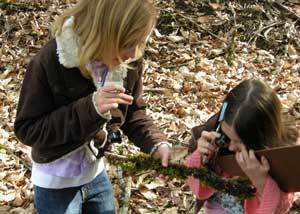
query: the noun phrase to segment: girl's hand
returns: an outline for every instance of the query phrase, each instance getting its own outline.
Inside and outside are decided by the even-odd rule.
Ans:
[[[263,192],[266,181],[267,179],[269,169],[270,171],[270,166],[267,160],[263,155],[261,158],[261,162],[257,159],[253,150],[251,150],[248,152],[244,144],[242,144],[240,152],[236,152],[236,159],[239,165],[243,171],[248,177],[256,188],[258,192],[258,193],[262,194]]]
[[[107,86],[104,86],[99,89],[96,93],[96,103],[98,111],[103,114],[109,111],[110,110],[118,108],[119,104],[131,105],[133,101],[133,97],[129,95],[125,94],[125,88],[121,86],[117,85],[111,85]]]
[[[217,147],[213,142],[218,138],[220,137],[220,133],[215,132],[211,131],[212,132],[204,131],[201,133],[201,137],[197,140],[197,151],[202,155],[203,159],[202,159],[204,164],[205,163],[212,158],[216,151]],[[203,158],[206,157],[208,158]]]
[[[171,152],[170,147],[166,144],[161,144],[153,154],[153,157],[157,158],[161,160],[161,163],[163,167],[168,167],[168,163],[171,155]]]
[[[169,160],[171,155],[171,151],[170,147],[166,144],[161,144],[153,154],[153,157],[157,158],[161,160],[161,165],[164,167],[168,167]],[[161,175],[157,175],[157,171],[156,173],[154,170],[153,175],[157,176],[162,179],[165,180],[169,179],[168,178],[168,176]]]

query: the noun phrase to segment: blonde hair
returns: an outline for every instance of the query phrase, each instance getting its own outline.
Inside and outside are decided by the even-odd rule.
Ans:
[[[94,59],[101,61],[110,67],[113,67],[113,61],[116,57],[122,64],[121,52],[124,50],[137,47],[136,54],[141,52],[143,42],[142,39],[146,37],[150,33],[154,26],[156,21],[156,11],[154,6],[147,0],[80,0],[75,6],[59,16],[53,26],[53,35],[60,35],[64,23],[69,17],[73,16],[75,19],[75,23],[73,29],[76,35],[80,38],[79,45],[79,53],[80,67],[81,73],[88,78],[90,74],[86,67],[89,62]],[[136,57],[141,57],[141,53]]]

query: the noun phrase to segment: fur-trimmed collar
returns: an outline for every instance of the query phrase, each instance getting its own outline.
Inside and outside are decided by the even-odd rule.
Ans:
[[[74,23],[74,17],[72,16],[66,20],[59,35],[56,35],[57,48],[57,52],[59,59],[60,64],[61,64],[67,68],[79,67],[80,63],[79,64],[78,47],[78,38],[75,34],[73,29]]]

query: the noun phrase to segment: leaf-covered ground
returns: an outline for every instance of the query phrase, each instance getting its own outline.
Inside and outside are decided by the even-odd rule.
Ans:
[[[160,10],[160,19],[145,52],[146,73],[144,77],[145,98],[149,105],[148,112],[162,130],[167,134],[174,145],[185,146],[190,135],[189,131],[193,126],[204,122],[217,111],[226,93],[243,79],[254,77],[265,80],[277,91],[284,106],[285,113],[293,116],[298,127],[300,123],[300,106],[299,102],[300,90],[300,4],[298,0],[274,1],[237,0],[233,1],[187,0],[156,0],[155,2]],[[13,125],[21,82],[30,58],[51,38],[49,31],[50,25],[55,16],[74,3],[74,0],[9,0],[0,0],[0,192],[0,213],[33,213],[32,199],[33,195],[30,179],[30,150],[18,142],[13,132]],[[116,195],[116,203],[121,212],[125,213],[124,203],[118,203],[127,186],[121,183],[129,184],[131,196],[127,213],[187,213],[192,212],[193,195],[182,181],[173,180],[163,182],[146,173],[130,178],[120,179],[120,175],[114,166],[108,166]],[[123,154],[137,150],[132,145],[123,144]],[[186,154],[178,149],[177,159],[183,158]],[[1,149],[2,145],[12,150],[14,154],[6,149]],[[297,213],[295,209],[290,213]]]

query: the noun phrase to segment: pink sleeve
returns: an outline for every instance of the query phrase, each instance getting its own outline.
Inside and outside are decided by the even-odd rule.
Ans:
[[[192,176],[189,176],[187,179],[187,183],[188,185],[191,189],[198,199],[203,200],[208,198],[216,191],[213,189],[202,185],[200,181]],[[186,159],[185,164],[186,166],[191,167],[200,167],[202,164],[201,160],[201,156],[199,152],[197,151],[195,151]]]
[[[262,195],[256,194],[256,196],[249,199],[245,200],[244,206],[246,214],[264,214],[268,213],[283,214],[288,213],[288,211],[292,205],[293,199],[293,193],[285,193],[280,190],[276,182],[269,176],[267,179],[264,189],[263,193]]]

